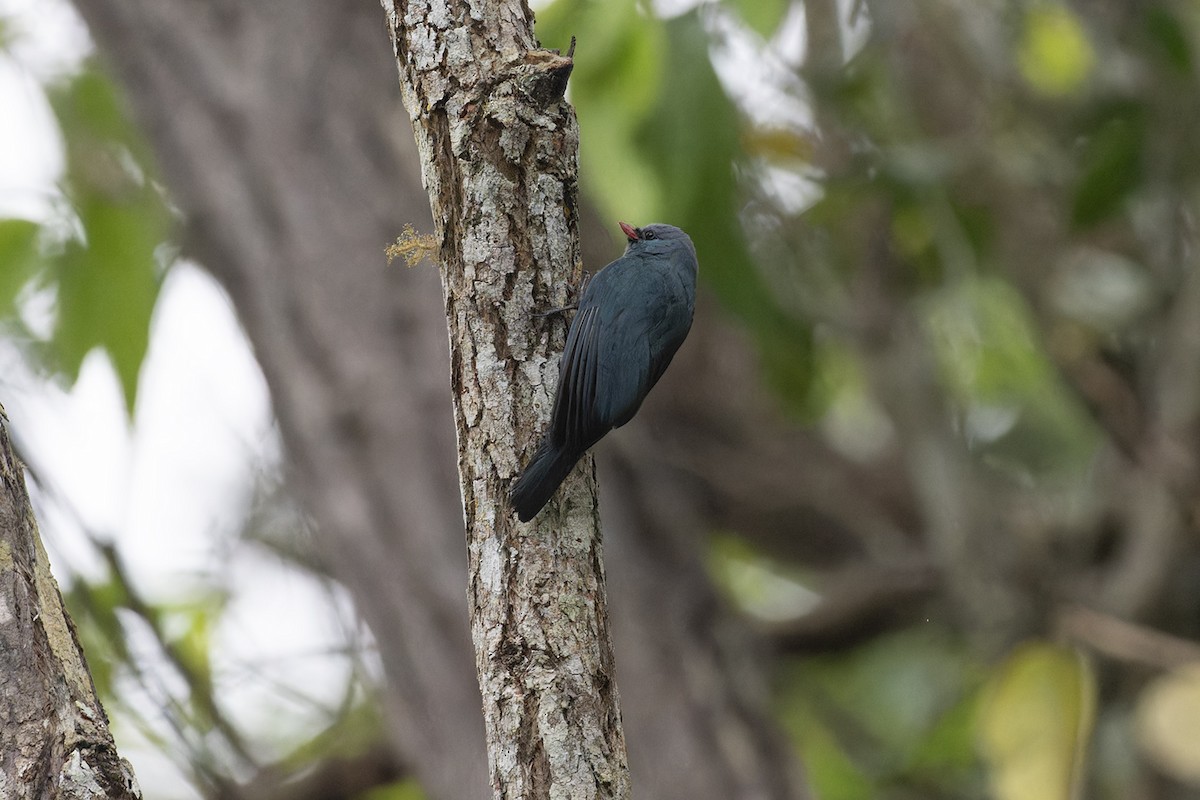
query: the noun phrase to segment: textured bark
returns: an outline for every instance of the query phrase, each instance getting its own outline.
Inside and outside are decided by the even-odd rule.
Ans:
[[[429,199],[421,187],[412,127],[396,99],[396,66],[378,4],[327,0],[211,0],[199,7],[187,0],[76,0],[107,63],[113,68],[153,146],[173,200],[185,214],[185,250],[213,273],[230,294],[269,384],[287,454],[290,486],[314,520],[329,570],[349,588],[378,645],[394,749],[432,799],[475,800],[489,795],[483,730],[465,601],[467,565],[455,454],[455,424],[446,395],[450,365],[441,288],[433,268],[386,267],[381,251],[407,222],[428,231]],[[620,591],[610,593],[633,785],[655,800],[709,800],[793,796],[760,788],[780,786],[793,761],[764,713],[763,695],[743,691],[746,682],[761,686],[764,665],[730,657],[743,643],[733,616],[719,605],[695,550],[694,531],[736,520],[775,542],[825,541],[801,513],[812,496],[829,494],[807,484],[808,469],[827,483],[836,470],[813,467],[811,440],[786,427],[762,391],[728,392],[729,385],[758,386],[747,344],[714,313],[700,311],[690,337],[639,416],[601,449],[627,442],[640,474],[607,497],[608,570]],[[555,364],[540,359],[562,344],[563,322],[549,319],[530,328],[554,341],[539,344],[537,362],[524,363],[546,387],[529,402],[547,410]],[[592,268],[616,253],[611,221],[583,232]],[[774,475],[769,494],[730,475]],[[566,286],[556,283],[554,292],[532,298],[542,307],[566,301]],[[885,470],[869,480],[846,479],[846,485],[878,487],[897,479]],[[541,272],[521,278],[546,286]]]
[[[485,750],[464,597],[466,562],[454,461],[454,427],[446,397],[446,335],[437,276],[432,269],[386,265],[384,249],[407,221],[427,229],[428,203],[415,169],[411,128],[398,103],[394,65],[378,5],[372,3],[218,0],[198,6],[188,0],[81,0],[76,4],[118,76],[152,142],[174,200],[186,212],[185,248],[219,278],[234,301],[266,377],[287,452],[291,489],[313,516],[328,568],[346,585],[377,641],[387,683],[386,708],[393,743],[431,798],[477,800],[488,796]]]
[[[131,800],[142,797],[130,765],[117,754],[106,716],[96,696],[94,685],[44,550],[24,482],[23,467],[12,451],[6,414],[0,406],[0,796],[6,800]]]
[[[470,567],[471,618],[493,790],[498,798],[618,798],[628,796],[629,778],[617,697],[602,561],[596,483],[591,458],[586,458],[548,510],[529,525],[519,524],[507,503],[507,490],[548,421],[562,324],[533,315],[538,305],[563,304],[560,290],[580,275],[576,204],[578,132],[572,108],[563,100],[571,59],[536,47],[530,13],[522,0],[487,4],[383,1],[398,61],[405,104],[411,116],[435,223],[451,349],[453,396]]]

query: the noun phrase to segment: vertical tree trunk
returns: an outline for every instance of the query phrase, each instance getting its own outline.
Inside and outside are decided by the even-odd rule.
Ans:
[[[383,1],[400,70],[403,99],[412,119],[435,224],[451,349],[453,395],[470,566],[471,623],[483,703],[492,785],[497,797],[616,798],[628,796],[629,780],[617,698],[603,574],[594,470],[589,457],[567,482],[559,499],[531,525],[520,525],[506,504],[507,489],[548,418],[563,330],[561,322],[533,317],[536,307],[563,303],[563,288],[579,278],[576,196],[578,135],[573,110],[562,98],[572,60],[536,47],[531,14],[522,0],[486,4]]]
[[[44,550],[24,482],[23,468],[12,451],[5,412],[0,406],[0,798],[7,800],[133,800],[141,797],[131,766],[117,754],[106,716],[96,696],[93,682]]]
[[[479,696],[463,599],[467,562],[463,543],[453,415],[446,400],[447,342],[439,281],[432,269],[385,267],[382,250],[405,221],[428,229],[429,198],[419,185],[413,131],[396,102],[395,60],[389,56],[378,7],[347,0],[208,0],[200,11],[188,0],[75,0],[108,64],[119,77],[185,219],[184,245],[227,289],[266,376],[286,448],[290,489],[313,516],[330,569],[346,585],[374,634],[385,673],[389,729],[399,760],[412,770],[431,799],[474,800],[490,795]],[[707,518],[714,493],[725,498],[724,483],[753,486],[760,473],[773,477],[772,492],[742,491],[740,520],[768,498],[770,507],[790,508],[813,482],[801,475],[839,475],[764,408],[729,407],[747,396],[728,385],[759,386],[745,342],[715,314],[699,314],[686,345],[636,419],[607,444],[628,441],[637,476],[607,470],[619,483],[606,505],[614,637],[618,647],[633,784],[655,800],[783,799],[801,792],[763,790],[784,783],[795,761],[777,730],[771,748],[759,745],[770,724],[762,694],[745,699],[744,686],[764,684],[765,660],[733,669],[740,644],[722,636],[738,624],[716,601],[692,539],[697,530],[730,526],[729,517]],[[517,317],[557,348],[562,344],[563,324]],[[696,444],[681,473],[671,441]],[[542,308],[566,300],[562,284],[554,297],[530,294]],[[549,385],[556,368],[548,361],[534,370]],[[721,437],[678,436],[684,430],[721,430]],[[549,388],[531,402],[548,409]],[[787,541],[812,541],[808,527]],[[520,275],[544,290],[545,277]],[[729,365],[745,365],[746,373],[728,374]]]

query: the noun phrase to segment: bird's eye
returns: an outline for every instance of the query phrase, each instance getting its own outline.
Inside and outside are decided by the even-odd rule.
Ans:
[[[643,234],[643,240],[652,240],[656,238],[655,232],[651,231],[644,231]]]

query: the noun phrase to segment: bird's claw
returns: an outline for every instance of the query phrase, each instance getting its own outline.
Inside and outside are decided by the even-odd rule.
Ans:
[[[580,300],[591,278],[591,274],[585,272],[581,281],[575,292],[576,300],[568,305],[560,307],[556,307],[543,311],[533,313],[532,316],[539,318],[543,318],[571,311],[578,310]]]

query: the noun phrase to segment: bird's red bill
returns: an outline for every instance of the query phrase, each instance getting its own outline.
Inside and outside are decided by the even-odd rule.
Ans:
[[[624,222],[619,222],[619,226],[630,241],[635,241],[639,238],[637,229],[628,223]]]

